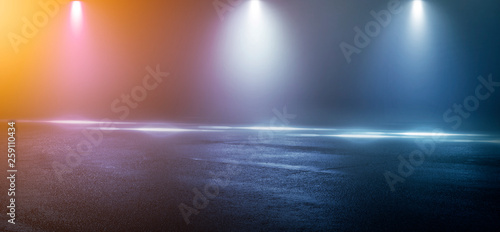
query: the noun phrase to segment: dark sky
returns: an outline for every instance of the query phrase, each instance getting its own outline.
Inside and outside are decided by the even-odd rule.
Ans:
[[[222,22],[210,0],[159,1],[85,1],[83,10],[86,42],[83,53],[69,53],[72,59],[89,63],[84,70],[92,81],[87,87],[80,85],[49,85],[60,72],[55,71],[67,66],[65,59],[48,59],[55,56],[54,49],[44,49],[45,43],[61,35],[60,27],[70,13],[59,14],[30,42],[30,46],[17,55],[4,45],[3,68],[8,70],[10,82],[4,78],[2,83],[12,83],[11,91],[22,93],[9,102],[2,102],[3,108],[13,109],[1,118],[60,118],[71,117],[91,119],[118,118],[119,114],[110,109],[112,102],[141,82],[146,72],[145,67],[158,64],[172,75],[131,111],[125,120],[162,121],[178,121],[223,124],[234,123],[260,123],[269,121],[273,116],[272,109],[287,106],[288,111],[298,115],[293,124],[339,127],[370,126],[374,127],[439,125],[450,128],[454,123],[443,121],[443,114],[456,103],[461,105],[468,96],[473,95],[480,82],[476,77],[492,75],[494,80],[500,81],[500,2],[494,0],[476,1],[424,1],[422,18],[415,16],[413,2],[401,1],[401,13],[391,15],[391,22],[378,33],[360,53],[351,55],[352,61],[348,63],[340,48],[342,41],[353,45],[355,34],[354,27],[363,28],[374,19],[370,11],[378,12],[388,9],[388,0],[353,0],[349,1],[305,0],[262,0],[259,18],[251,29],[240,14],[249,14],[250,3],[242,3],[226,15]],[[467,117],[459,129],[469,130],[500,128],[498,102],[500,98],[500,86]],[[251,47],[252,38],[260,38],[259,46]],[[13,29],[23,24],[15,19]],[[251,54],[248,59],[237,54]],[[239,49],[232,58],[226,56]],[[34,7],[25,16],[37,11]]]

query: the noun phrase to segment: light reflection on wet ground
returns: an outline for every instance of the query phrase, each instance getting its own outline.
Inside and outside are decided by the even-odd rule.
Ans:
[[[395,131],[307,128],[285,128],[206,126],[179,124],[154,124],[124,123],[116,124],[103,135],[102,142],[82,158],[81,162],[64,175],[64,181],[59,183],[53,168],[53,162],[60,162],[67,165],[67,157],[85,137],[80,131],[97,129],[96,123],[33,124],[24,122],[18,124],[19,132],[19,228],[30,228],[35,231],[251,231],[259,230],[274,231],[314,230],[321,231],[364,231],[391,230],[396,231],[440,229],[457,230],[492,230],[500,225],[499,205],[497,198],[500,187],[500,154],[497,137],[478,133],[440,133],[443,142],[437,143],[433,154],[425,158],[425,162],[391,192],[384,177],[386,171],[397,173],[400,155],[407,157],[417,146],[414,140],[431,138],[437,134],[426,131]],[[198,214],[190,216],[190,224],[186,225],[178,207],[182,203],[193,207],[194,188],[201,190],[217,176],[230,170],[238,170],[226,175],[228,182],[219,192]],[[258,137],[258,132],[265,130],[273,131],[273,138],[267,142],[249,141],[249,136]],[[8,227],[1,230],[15,231]]]

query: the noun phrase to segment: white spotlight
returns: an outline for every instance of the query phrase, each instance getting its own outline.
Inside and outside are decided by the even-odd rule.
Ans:
[[[422,24],[424,19],[424,10],[423,1],[419,0],[415,0],[417,1],[413,1],[412,10],[412,19],[415,24]]]
[[[73,1],[71,7],[71,21],[72,27],[75,32],[79,32],[82,24],[83,19],[82,6],[81,2],[79,1]]]
[[[250,17],[254,20],[258,20],[261,16],[262,13],[261,4],[259,0],[252,0],[250,3]]]
[[[270,8],[266,5],[264,1],[254,0],[250,0],[240,6],[234,13],[234,17],[227,23],[228,27],[227,33],[222,44],[222,48],[224,64],[227,75],[233,83],[239,85],[245,90],[256,88],[259,90],[264,90],[263,86],[271,88],[274,81],[279,79],[281,69],[279,68],[286,59],[286,50],[282,48],[286,41],[282,33],[280,25],[275,15]]]
[[[412,44],[408,47],[411,48],[413,54],[421,54],[422,49],[424,49],[426,41],[427,35],[427,28],[426,17],[427,17],[426,13],[426,9],[427,5],[425,1],[420,0],[410,1],[411,10],[409,20],[409,32],[408,36],[410,37],[409,40]]]

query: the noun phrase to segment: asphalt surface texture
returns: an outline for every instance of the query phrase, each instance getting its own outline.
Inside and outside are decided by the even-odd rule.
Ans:
[[[321,136],[329,131],[268,131],[265,141],[257,139],[260,130],[220,128],[216,130],[157,131],[125,130],[100,131],[102,139],[93,132],[89,138],[81,130],[89,126],[45,124],[18,124],[16,138],[16,225],[7,223],[8,182],[5,178],[0,184],[4,194],[0,197],[4,210],[0,231],[500,231],[500,143],[468,140],[435,143],[431,152],[422,150],[425,156],[413,156],[410,164],[410,154],[420,146],[411,138],[368,138]],[[400,178],[391,188],[386,178],[388,172]],[[7,156],[1,160],[2,167],[7,167]],[[408,162],[398,170],[402,162],[399,156]],[[6,142],[1,142],[1,150],[6,150]],[[7,142],[7,135],[2,135],[1,139]]]

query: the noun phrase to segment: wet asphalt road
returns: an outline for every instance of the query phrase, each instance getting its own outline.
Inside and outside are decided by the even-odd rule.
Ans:
[[[432,231],[498,231],[500,224],[500,145],[491,143],[455,142],[437,144],[434,152],[401,183],[395,184],[395,192],[391,190],[384,176],[386,170],[397,174],[400,154],[406,157],[417,147],[412,139],[350,139],[331,137],[289,136],[289,132],[275,132],[273,139],[267,143],[250,142],[248,138],[259,133],[252,130],[238,130],[211,132],[180,132],[148,133],[136,131],[113,131],[104,135],[101,143],[80,159],[68,156],[85,137],[78,127],[50,125],[20,125],[18,127],[18,169],[16,191],[16,225],[8,225],[6,215],[2,216],[1,231]],[[53,169],[54,162],[65,165],[65,172],[61,174]],[[1,188],[6,190],[8,182],[1,181]],[[0,204],[7,205],[6,192]],[[2,166],[6,167],[6,159],[2,159]]]

